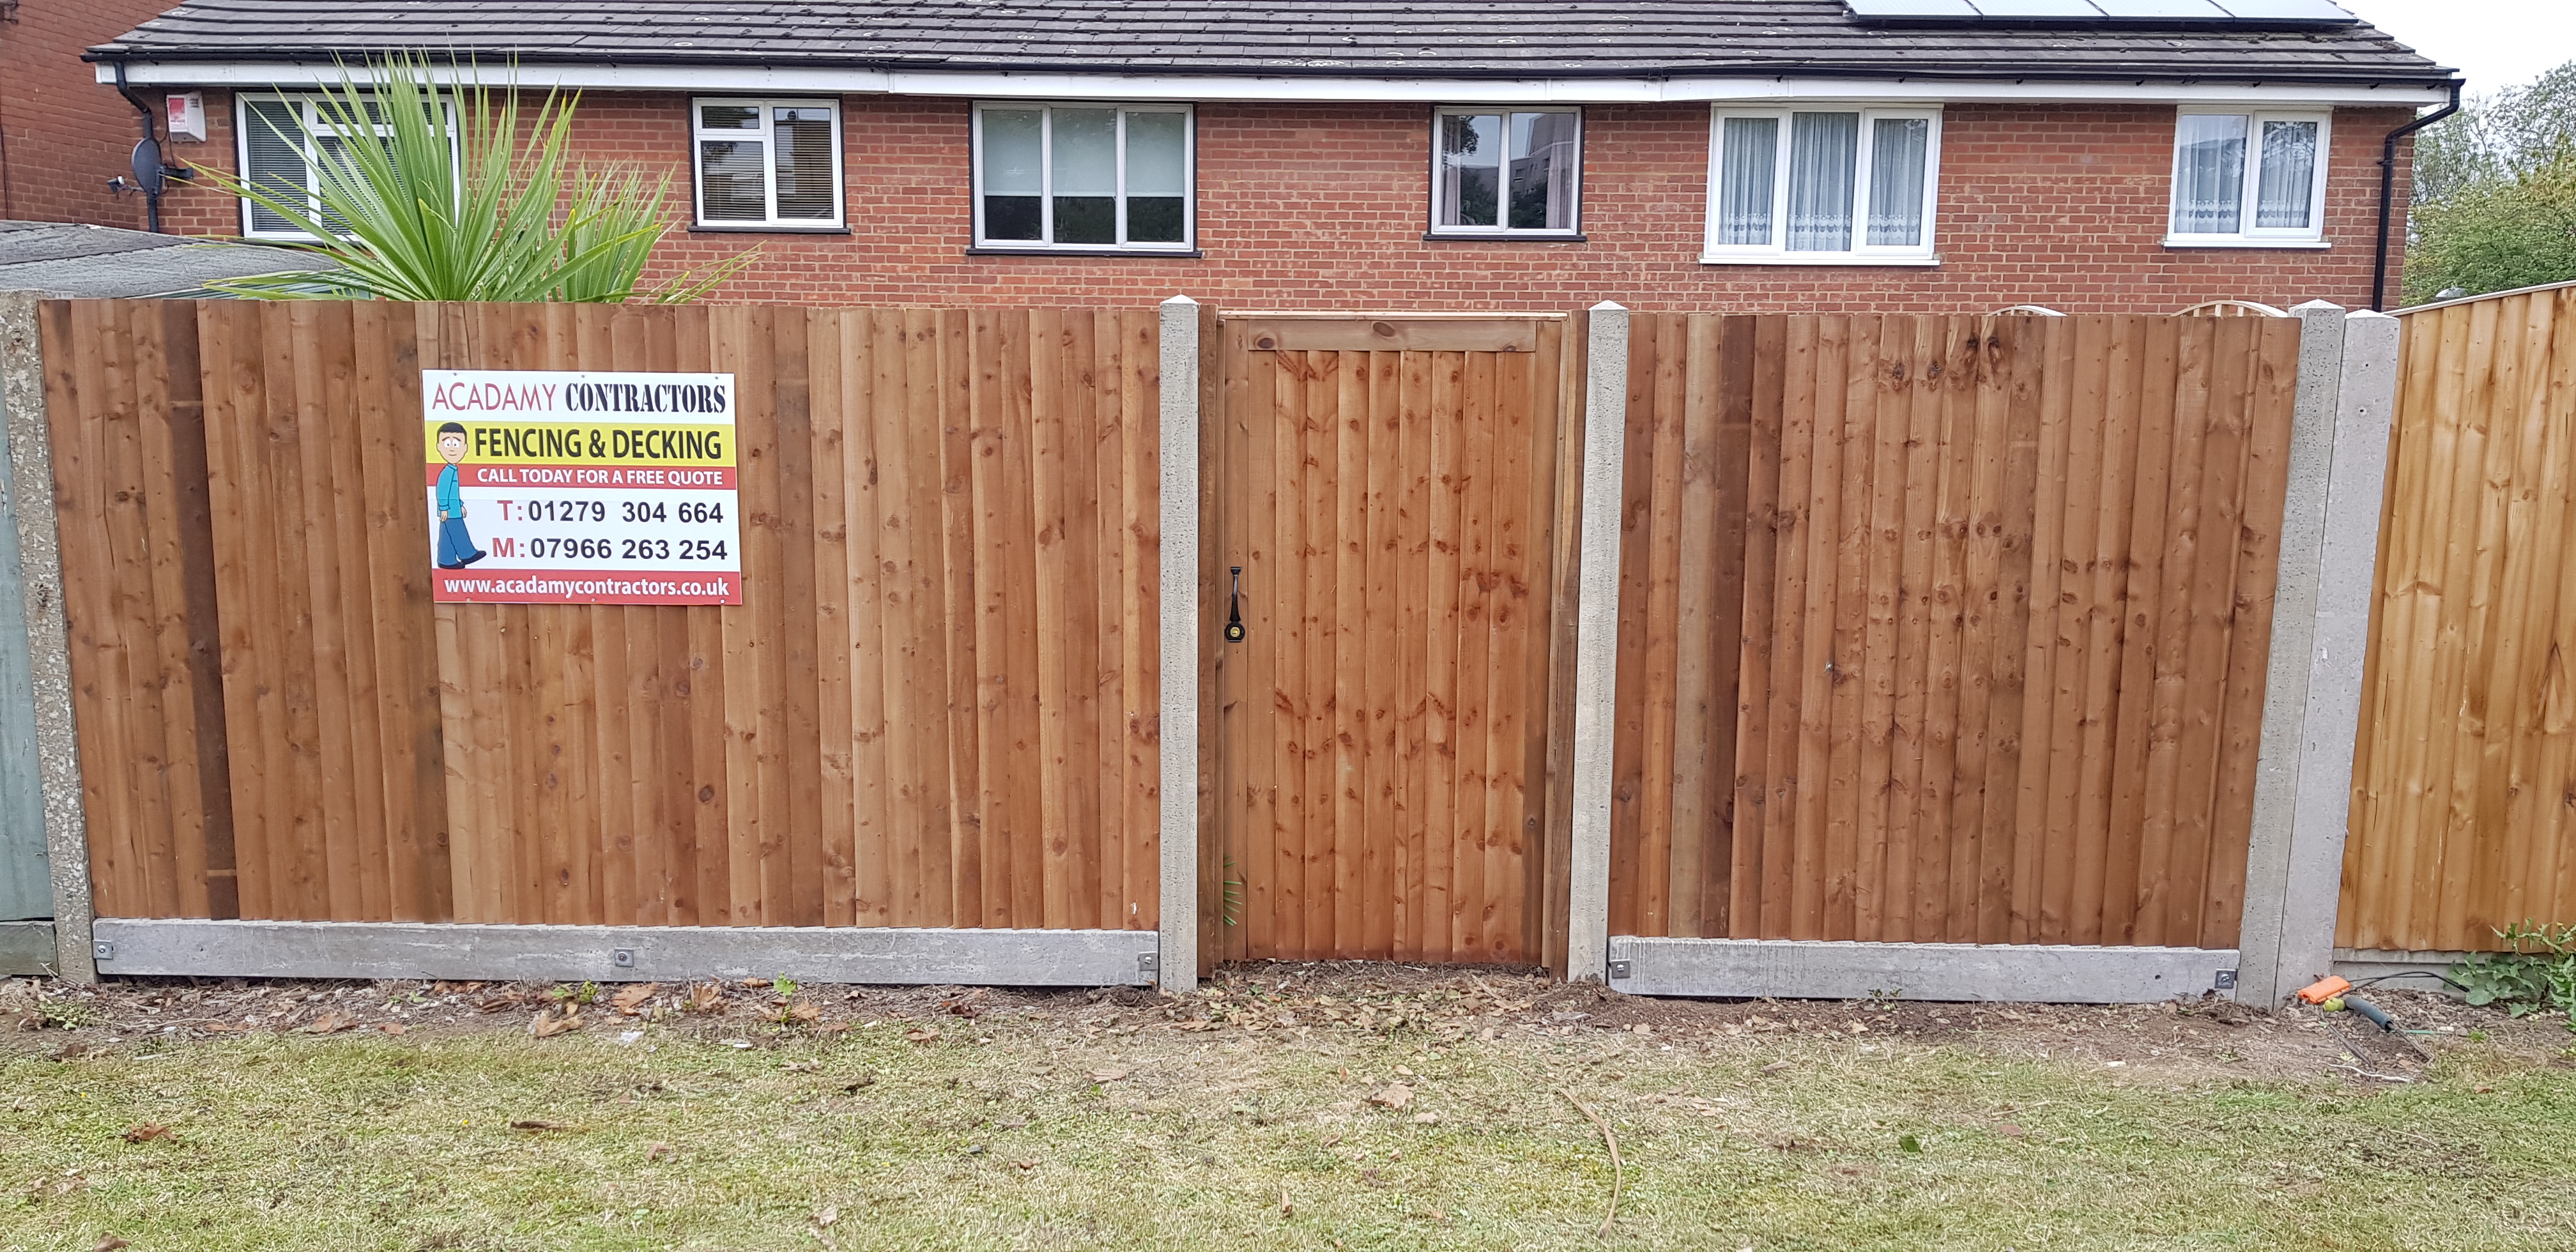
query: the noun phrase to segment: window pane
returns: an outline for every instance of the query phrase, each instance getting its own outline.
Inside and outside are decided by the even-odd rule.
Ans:
[[[1185,134],[1188,116],[1175,112],[1133,112],[1126,114],[1126,194],[1133,196],[1176,196],[1185,195]]]
[[[701,140],[700,147],[702,221],[762,221],[767,219],[766,190],[763,166],[763,145],[755,140]]]
[[[1115,202],[1117,167],[1115,109],[1055,109],[1051,116],[1051,166],[1055,243],[1116,244]]]
[[[2171,227],[2175,234],[2235,234],[2241,230],[2241,209],[2248,119],[2241,115],[2194,115],[2179,116],[2177,127],[2178,152]]]
[[[1042,241],[1041,188],[1041,115],[1038,110],[982,110],[981,115],[981,160],[985,239]]]
[[[2257,194],[2256,227],[2273,229],[2306,229],[2312,227],[2311,214],[2319,126],[2314,122],[2276,121],[2263,124],[2263,142]]]
[[[700,105],[700,125],[702,130],[732,129],[739,130],[759,130],[760,110],[756,105],[710,105]]]
[[[1920,246],[1930,124],[1928,119],[1881,119],[1874,121],[1868,244],[1875,246]]]
[[[1502,141],[1502,115],[1443,115],[1439,118],[1441,135],[1438,223],[1443,226],[1496,226]]]
[[[285,101],[247,101],[247,118],[248,182],[288,204],[309,204],[306,167],[301,146],[302,129],[296,106]],[[253,200],[250,212],[252,231],[290,231],[296,228],[287,219]]]
[[[828,220],[835,216],[832,161],[832,110],[825,106],[774,108],[772,142],[778,219]]]
[[[1511,191],[1508,226],[1515,229],[1571,229],[1575,221],[1575,194],[1579,155],[1577,147],[1577,115],[1570,113],[1523,113],[1510,116]]]
[[[1854,186],[1857,171],[1858,113],[1796,113],[1792,115],[1788,215],[1786,248],[1791,251],[1846,251],[1851,248]]]
[[[1132,112],[1125,114],[1126,150],[1127,241],[1137,243],[1179,243],[1185,240],[1184,199],[1187,193],[1185,159],[1187,115],[1175,112]]]
[[[1777,158],[1778,124],[1775,118],[1731,117],[1723,119],[1717,241],[1719,245],[1768,246],[1772,243],[1772,216]]]

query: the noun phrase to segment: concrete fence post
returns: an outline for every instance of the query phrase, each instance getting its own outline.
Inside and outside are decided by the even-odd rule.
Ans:
[[[1582,489],[1580,511],[1574,728],[1566,975],[1570,981],[1605,980],[1608,972],[1609,875],[1619,587],[1620,519],[1623,485],[1630,311],[1606,300],[1589,310]]]
[[[2237,998],[2265,1008],[2330,970],[2345,838],[2396,376],[2399,322],[2380,313],[2351,314],[2322,301],[2297,306],[2303,330],[2248,869]]]
[[[92,893],[71,698],[69,653],[36,293],[0,293],[0,424],[5,424],[5,501],[0,504],[15,552],[0,552],[10,569],[0,579],[0,612],[14,611],[24,637],[10,639],[0,650],[14,653],[5,669],[23,662],[24,684],[0,683],[0,752],[17,752],[15,762],[0,763],[1,821],[12,823],[11,836],[30,815],[41,823],[50,878],[56,973],[75,982],[96,981],[91,943]],[[22,777],[27,754],[32,753],[33,779]],[[23,794],[31,781],[37,795]],[[0,633],[17,629],[0,623]]]
[[[1159,350],[1159,588],[1160,592],[1159,827],[1160,875],[1157,981],[1165,990],[1195,990],[1199,960],[1200,605],[1201,411],[1201,305],[1185,296],[1175,296],[1160,305]]]

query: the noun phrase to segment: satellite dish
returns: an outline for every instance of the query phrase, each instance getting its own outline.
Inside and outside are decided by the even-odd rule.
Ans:
[[[132,168],[136,187],[149,196],[158,197],[165,189],[165,177],[162,154],[158,140],[147,136],[138,142],[133,151]]]

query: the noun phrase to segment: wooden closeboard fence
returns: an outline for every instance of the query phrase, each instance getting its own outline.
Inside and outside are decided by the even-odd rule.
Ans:
[[[2568,670],[2576,653],[2576,285],[2438,306],[2403,316],[2403,349],[2336,943],[2363,949],[2452,950],[2496,947],[2495,927],[2522,921],[2576,922],[2576,690]]]
[[[1656,936],[2234,947],[2239,928],[2300,332],[2296,320],[2131,317],[1637,316],[1631,336],[1612,839],[1611,933]]]
[[[76,302],[45,305],[44,347],[97,907],[102,916],[647,924],[1154,928],[1156,921],[1157,326],[1151,312]],[[432,605],[428,591],[419,425],[421,367],[732,371],[741,390],[745,605],[725,608]]]

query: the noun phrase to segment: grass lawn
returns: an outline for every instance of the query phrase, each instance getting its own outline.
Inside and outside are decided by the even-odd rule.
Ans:
[[[0,1248],[305,1249],[1405,1248],[2114,1249],[2166,1248],[2565,1249],[2576,1247],[2576,1076],[2557,1033],[2443,1042],[2412,1084],[2370,1084],[2321,1064],[2335,1049],[2290,1033],[2244,1071],[2256,1045],[2206,1041],[2151,1011],[2043,1010],[2012,1021],[1939,1017],[1954,1030],[1896,1028],[1859,1005],[1791,1013],[1741,1005],[1645,1034],[1490,1013],[1484,1029],[1444,1028],[1436,1014],[1362,1027],[1309,1008],[1309,1025],[1177,1022],[1170,1006],[1063,999],[995,1008],[972,1020],[834,1003],[808,1020],[777,1024],[758,1009],[642,1020],[592,1012],[581,1029],[534,1039],[519,1015],[416,1016],[406,1033],[168,1030],[133,1025],[0,1035]],[[1625,1172],[1615,1223],[1600,1234],[1614,1179],[1608,1149],[1578,1099],[1613,1126]]]

